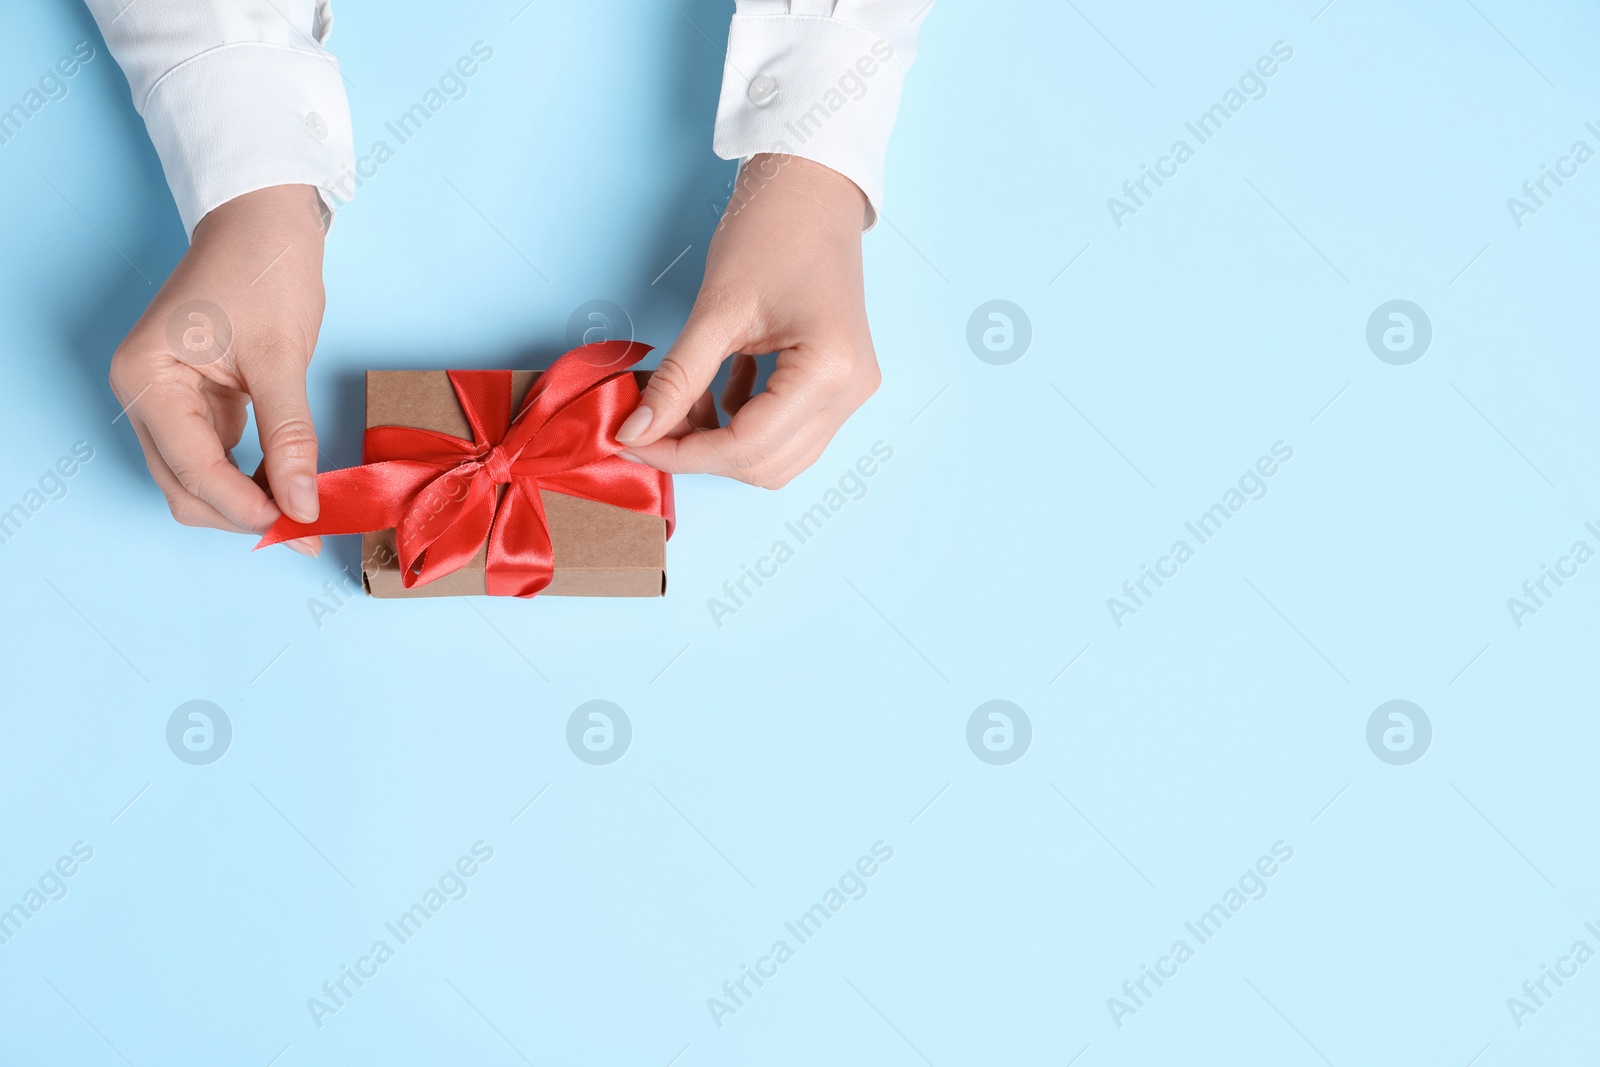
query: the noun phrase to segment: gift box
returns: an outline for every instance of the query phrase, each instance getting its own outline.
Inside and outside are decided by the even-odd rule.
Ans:
[[[629,370],[649,348],[632,342],[604,342],[571,351],[545,371],[369,371],[366,376],[366,428],[362,466],[321,474],[317,480],[322,511],[314,524],[280,518],[257,547],[311,534],[362,533],[363,583],[373,597],[486,595],[661,596],[665,588],[665,544],[674,522],[670,475],[616,457],[615,431],[636,405],[648,374]]]

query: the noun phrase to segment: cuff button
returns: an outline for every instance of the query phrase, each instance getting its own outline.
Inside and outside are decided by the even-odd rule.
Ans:
[[[326,122],[319,113],[312,111],[307,113],[304,121],[312,134],[318,141],[325,141],[328,137],[330,132]]]
[[[778,96],[779,86],[776,79],[768,75],[762,74],[754,78],[749,84],[747,95],[751,103],[758,108],[767,106]]]

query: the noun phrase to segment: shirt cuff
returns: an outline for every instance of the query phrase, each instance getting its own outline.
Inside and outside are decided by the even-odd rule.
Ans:
[[[831,17],[787,14],[735,15],[732,20],[713,146],[718,157],[745,160],[761,152],[796,155],[827,166],[853,181],[867,197],[866,229],[873,228],[883,196],[884,159],[901,96],[907,65],[889,41],[862,27]]]
[[[328,54],[261,42],[222,45],[184,62],[163,76],[151,89],[142,112],[187,233],[191,236],[198,222],[215,207],[246,193],[278,185],[311,185],[318,189],[330,213],[339,205],[336,191],[346,186],[353,167],[353,138],[348,105],[336,60]]]

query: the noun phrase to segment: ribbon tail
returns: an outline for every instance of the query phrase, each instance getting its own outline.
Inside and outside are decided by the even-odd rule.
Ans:
[[[311,523],[299,523],[285,515],[280,517],[258,542],[256,549],[314,534],[346,534],[371,532],[397,526],[413,498],[440,473],[438,466],[426,462],[395,460],[322,473],[317,480],[320,510],[318,519]]]
[[[531,598],[547,587],[553,578],[554,553],[538,483],[535,479],[518,478],[509,486],[490,533],[486,573],[486,588],[489,595]]]

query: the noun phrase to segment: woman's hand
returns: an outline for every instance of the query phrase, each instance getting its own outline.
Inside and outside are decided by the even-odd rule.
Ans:
[[[179,523],[240,532],[263,532],[283,511],[299,522],[317,518],[317,446],[306,395],[306,374],[325,310],[322,265],[325,229],[320,198],[311,186],[278,186],[243,195],[209,212],[196,228],[190,248],[113,357],[109,381],[142,445],[149,468]],[[248,403],[253,403],[271,497],[237,468],[230,451],[242,437]],[[299,552],[317,554],[320,537],[291,543]]]
[[[743,168],[736,191],[711,242],[702,288],[683,332],[651,378],[639,406],[616,435],[636,459],[671,473],[716,473],[767,488],[779,488],[813,463],[848,417],[875,391],[880,381],[864,304],[860,238],[867,200],[854,183],[825,166],[794,156],[760,155]],[[722,399],[731,419],[729,426],[671,439],[667,431],[679,426],[730,353],[737,357]],[[764,391],[752,397],[756,355],[776,351],[779,358]]]

